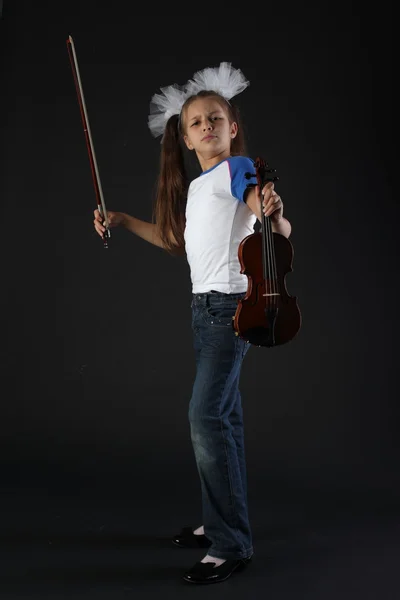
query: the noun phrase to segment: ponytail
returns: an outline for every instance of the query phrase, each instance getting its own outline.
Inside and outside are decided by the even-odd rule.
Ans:
[[[171,255],[180,255],[184,254],[185,241],[184,240],[186,199],[188,183],[185,169],[183,152],[180,139],[179,124],[179,115],[172,115],[167,122],[162,141],[160,161],[160,170],[157,185],[156,196],[153,211],[153,220],[156,224],[165,248]]]

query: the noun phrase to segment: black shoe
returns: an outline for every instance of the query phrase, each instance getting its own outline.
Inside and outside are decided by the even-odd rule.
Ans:
[[[253,559],[250,557],[245,559],[227,560],[218,567],[214,567],[215,563],[206,563],[198,562],[188,571],[183,575],[182,579],[187,582],[199,584],[217,583],[224,581],[230,577],[233,572],[243,570],[249,563]]]
[[[198,535],[194,535],[192,527],[184,527],[179,534],[173,536],[172,541],[176,545],[180,547],[191,548],[207,548],[211,546],[211,542],[204,534]]]

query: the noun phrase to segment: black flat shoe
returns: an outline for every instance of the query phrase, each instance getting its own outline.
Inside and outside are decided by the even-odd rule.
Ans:
[[[206,563],[198,562],[188,571],[183,575],[182,579],[187,582],[191,583],[202,584],[218,583],[227,580],[233,573],[244,569],[252,559],[252,557],[245,559],[227,560],[218,567],[214,567],[215,563]]]
[[[173,536],[172,541],[176,545],[180,547],[189,548],[207,548],[211,546],[211,542],[204,534],[200,535],[194,535],[192,527],[184,527],[179,534]]]

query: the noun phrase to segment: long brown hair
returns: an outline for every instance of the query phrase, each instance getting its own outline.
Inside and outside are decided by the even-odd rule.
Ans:
[[[155,201],[153,207],[152,222],[156,224],[165,249],[170,254],[176,256],[185,254],[184,232],[186,223],[185,214],[188,187],[190,182],[185,165],[184,146],[182,140],[184,125],[179,115],[172,115],[167,122],[161,145],[160,168],[157,184]],[[246,155],[245,137],[238,107],[233,105],[216,92],[207,90],[202,90],[197,94],[190,97],[185,101],[181,111],[182,116],[189,105],[198,98],[215,97],[227,112],[230,123],[236,122],[238,126],[237,136],[231,141],[231,155]],[[172,239],[176,239],[176,245]],[[173,238],[169,237],[172,232]]]

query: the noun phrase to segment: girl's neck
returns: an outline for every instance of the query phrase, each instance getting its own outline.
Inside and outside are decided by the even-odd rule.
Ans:
[[[226,151],[210,158],[204,157],[198,154],[197,155],[201,168],[203,172],[215,166],[227,158],[231,156],[230,151]]]

